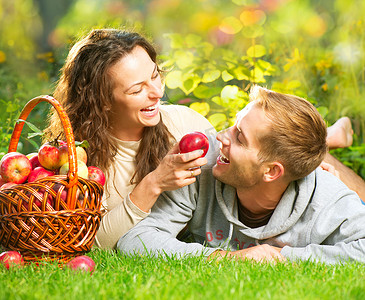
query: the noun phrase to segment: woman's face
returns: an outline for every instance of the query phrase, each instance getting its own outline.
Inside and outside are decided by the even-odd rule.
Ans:
[[[122,58],[114,65],[109,70],[109,75],[114,83],[113,94],[114,100],[112,110],[112,122],[115,136],[120,139],[125,140],[138,140],[142,137],[143,128],[157,125],[160,120],[159,108],[160,100],[163,94],[161,78],[156,65],[151,59],[147,52],[141,46],[136,46],[130,53]]]

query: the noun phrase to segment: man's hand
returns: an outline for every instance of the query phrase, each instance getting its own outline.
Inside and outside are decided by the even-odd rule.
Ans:
[[[280,254],[281,248],[271,246],[267,244],[262,244],[264,245],[260,245],[240,250],[230,252],[228,251],[219,250],[213,253],[209,257],[209,259],[216,258],[221,258],[226,256],[228,257],[232,257],[243,260],[247,259],[252,260],[259,262],[273,262],[273,263],[286,261],[286,258]]]

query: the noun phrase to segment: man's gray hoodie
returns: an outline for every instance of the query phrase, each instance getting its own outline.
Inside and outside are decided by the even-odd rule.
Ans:
[[[232,187],[216,180],[212,175],[211,166],[203,168],[197,182],[181,189],[161,194],[153,208],[151,214],[133,228],[120,239],[117,246],[123,252],[130,253],[175,255],[177,257],[184,255],[203,255],[208,256],[217,249],[232,250],[237,250],[261,244],[269,244],[273,246],[282,247],[281,254],[291,260],[315,260],[331,263],[348,260],[353,260],[365,262],[365,207],[359,197],[337,178],[328,172],[318,168],[303,179],[291,183],[286,190],[267,224],[257,228],[249,228],[239,221],[236,190]],[[189,243],[183,242],[177,239],[178,233],[187,229],[194,241]],[[215,150],[209,153],[213,156],[217,154]]]

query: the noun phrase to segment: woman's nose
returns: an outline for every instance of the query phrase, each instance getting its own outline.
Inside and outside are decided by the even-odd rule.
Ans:
[[[162,84],[161,83],[151,82],[149,88],[149,96],[153,98],[162,98],[163,96]]]

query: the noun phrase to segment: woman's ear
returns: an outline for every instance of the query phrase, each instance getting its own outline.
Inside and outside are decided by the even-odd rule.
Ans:
[[[263,179],[265,182],[272,182],[278,179],[282,176],[284,175],[284,166],[279,162],[274,162],[270,163],[266,163],[264,166],[264,170]]]

